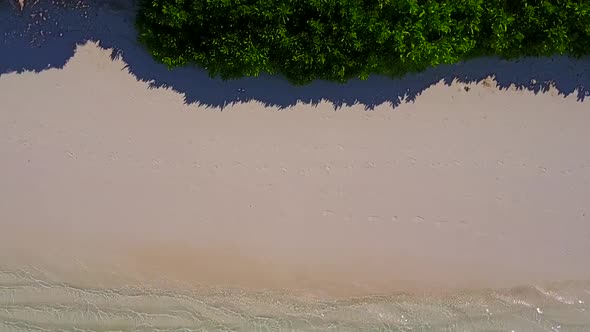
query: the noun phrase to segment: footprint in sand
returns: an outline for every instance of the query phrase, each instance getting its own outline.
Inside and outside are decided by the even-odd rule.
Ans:
[[[421,216],[416,216],[411,220],[415,223],[423,223],[425,220],[425,218]]]

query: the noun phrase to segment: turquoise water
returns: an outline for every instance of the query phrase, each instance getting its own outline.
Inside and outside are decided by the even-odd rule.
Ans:
[[[360,331],[590,331],[590,282],[560,282],[543,287],[531,286],[500,290],[465,291],[441,295],[391,294],[339,299],[332,299],[304,292],[270,291],[249,291],[232,288],[213,288],[168,290],[146,287],[98,288],[79,287],[75,285],[48,281],[40,274],[19,270],[0,272],[0,331]]]

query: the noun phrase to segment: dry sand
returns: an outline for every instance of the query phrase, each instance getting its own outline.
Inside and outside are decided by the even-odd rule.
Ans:
[[[0,267],[5,268],[32,268],[51,272],[56,279],[89,284],[161,283],[170,282],[188,285],[228,285],[257,288],[311,289],[331,293],[363,293],[418,289],[504,287],[548,281],[590,279],[590,151],[586,146],[590,138],[590,103],[560,96],[553,91],[536,95],[527,91],[498,91],[492,81],[465,89],[463,84],[433,86],[411,103],[405,103],[394,109],[384,104],[369,112],[358,106],[334,110],[329,102],[313,106],[302,104],[281,111],[252,102],[218,109],[184,105],[182,95],[163,89],[150,90],[125,71],[123,61],[111,61],[107,52],[91,44],[81,47],[63,70],[52,69],[39,73],[8,74],[0,76],[0,159]]]

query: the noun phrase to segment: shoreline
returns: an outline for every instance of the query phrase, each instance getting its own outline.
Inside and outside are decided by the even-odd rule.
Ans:
[[[177,291],[143,286],[115,288],[82,288],[75,285],[47,282],[33,273],[0,271],[0,305],[2,309],[0,327],[20,331],[34,326],[38,328],[51,328],[57,324],[92,330],[108,328],[120,330],[189,329],[217,330],[221,329],[248,330],[258,329],[275,330],[311,330],[318,331],[339,329],[348,330],[427,328],[433,330],[486,330],[504,328],[511,330],[585,330],[590,323],[588,315],[588,283],[560,283],[539,287],[522,287],[500,290],[466,291],[440,295],[398,293],[390,295],[365,296],[334,299],[303,293],[276,291],[250,291],[232,288],[181,289]]]

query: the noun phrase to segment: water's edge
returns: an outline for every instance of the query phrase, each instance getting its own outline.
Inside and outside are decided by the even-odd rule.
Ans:
[[[304,292],[270,291],[257,291],[232,288],[206,288],[177,290],[139,286],[129,286],[117,288],[91,288],[52,281],[39,270],[5,270],[0,272],[0,331],[134,331],[261,330],[397,330],[448,331],[486,330],[493,331],[535,331],[539,330],[562,331],[585,331],[590,329],[590,282],[561,282],[541,287],[535,286],[498,290],[465,291],[435,295],[402,293],[337,299],[330,299]]]

